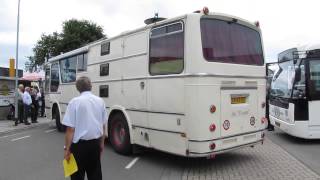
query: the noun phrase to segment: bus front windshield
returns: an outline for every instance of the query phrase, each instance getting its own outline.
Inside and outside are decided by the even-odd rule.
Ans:
[[[294,66],[293,61],[288,61],[280,63],[279,64],[279,68],[278,70],[273,77],[271,86],[271,90],[270,95],[276,97],[291,98],[296,99],[301,98],[305,98],[306,94],[306,90],[305,69],[305,61],[299,60],[297,64],[295,65]],[[300,77],[295,78],[296,74],[296,69],[299,68],[300,72]]]
[[[275,74],[272,80],[271,86],[271,90],[270,95],[273,96],[277,97],[290,98],[291,96],[293,84],[294,76],[295,73],[293,61],[287,61],[279,64],[279,68],[277,72]]]
[[[201,32],[203,55],[206,60],[210,62],[217,62],[238,64],[253,65],[264,65],[262,46],[259,32],[251,28],[236,22],[230,21],[232,22],[217,19],[203,18],[201,21]]]

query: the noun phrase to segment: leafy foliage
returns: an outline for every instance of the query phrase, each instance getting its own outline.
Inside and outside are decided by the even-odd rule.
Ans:
[[[28,60],[25,65],[25,69],[30,72],[38,70],[44,63],[46,58],[49,58],[81,47],[89,43],[105,37],[102,27],[90,21],[84,20],[80,20],[73,19],[63,22],[62,33],[54,32],[48,35],[42,34],[40,38],[37,42],[33,49],[34,56],[27,56]]]

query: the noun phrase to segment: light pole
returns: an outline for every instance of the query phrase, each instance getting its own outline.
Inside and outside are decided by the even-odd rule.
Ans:
[[[17,28],[16,45],[16,63],[15,67],[16,65],[15,71],[16,75],[15,73],[15,117],[17,120],[18,116],[18,97],[16,92],[18,87],[18,63],[19,47],[19,27],[20,11],[20,0],[18,0],[18,6],[17,23]]]

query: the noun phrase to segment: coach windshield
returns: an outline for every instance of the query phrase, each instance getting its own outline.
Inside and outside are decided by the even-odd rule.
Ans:
[[[200,23],[201,27],[201,32],[203,55],[206,60],[210,62],[216,62],[229,63],[251,65],[264,65],[262,46],[259,32],[253,29],[233,21],[227,21],[219,20],[215,19],[203,18]]]

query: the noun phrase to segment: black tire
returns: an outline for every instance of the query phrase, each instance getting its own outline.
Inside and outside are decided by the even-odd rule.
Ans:
[[[56,124],[57,130],[60,132],[65,132],[66,130],[66,125],[65,127],[62,123],[61,125],[60,116],[60,114],[58,108],[55,108],[54,113],[54,117]]]
[[[116,113],[110,117],[108,134],[110,142],[113,148],[116,152],[120,154],[127,155],[132,154],[132,146],[130,142],[130,137],[129,128],[126,119],[122,113]]]

